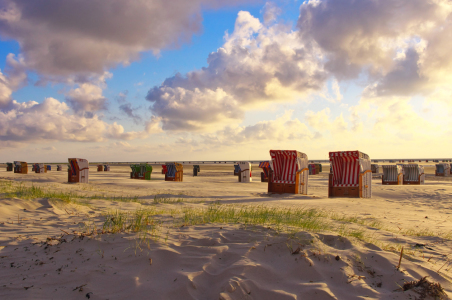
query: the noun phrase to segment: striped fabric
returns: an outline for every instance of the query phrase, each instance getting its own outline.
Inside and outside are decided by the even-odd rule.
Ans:
[[[359,151],[347,151],[345,152],[330,152],[330,160],[332,164],[333,178],[333,186],[340,187],[359,187],[359,176],[360,170]]]
[[[420,166],[416,164],[404,164],[403,166],[402,164],[404,176],[404,181],[411,181],[415,182],[419,181],[419,175],[423,173],[423,166]]]
[[[272,159],[273,171],[273,177],[272,179],[274,183],[278,183],[295,184],[296,178],[296,173],[301,167],[301,153],[296,151],[288,150],[270,150],[270,155]]]
[[[269,161],[263,161],[259,163],[259,168],[269,168],[270,165]]]
[[[166,173],[168,177],[175,177],[176,173],[176,167],[175,163],[166,163],[167,171],[167,173]]]
[[[402,167],[398,165],[384,165],[382,166],[383,170],[383,181],[388,182],[398,182],[398,177],[402,172]]]
[[[176,176],[176,172],[184,170],[183,169],[183,165],[179,163],[175,162],[168,162],[170,163],[166,163],[167,171],[167,177],[174,177]]]
[[[269,173],[270,163],[269,161],[263,161],[259,163],[259,167],[262,168],[265,175],[265,178],[268,178]]]

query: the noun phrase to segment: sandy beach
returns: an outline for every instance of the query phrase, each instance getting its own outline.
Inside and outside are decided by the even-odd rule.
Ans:
[[[380,175],[374,174],[371,199],[327,198],[328,177],[326,172],[309,177],[308,195],[267,195],[267,183],[260,182],[260,169],[253,165],[253,183],[238,183],[231,165],[201,165],[199,176],[193,178],[191,165],[185,165],[184,182],[165,182],[159,166],[154,166],[151,181],[129,179],[130,167],[111,165],[111,172],[97,172],[94,164],[90,169],[90,184],[67,184],[67,171],[38,174],[16,174],[0,169],[0,299],[290,299],[424,299],[435,299],[426,288],[418,287],[407,289],[409,281],[417,281],[424,277],[431,283],[439,283],[444,290],[443,299],[452,296],[450,253],[452,233],[452,178],[435,178],[433,167],[426,167],[426,185],[382,186]],[[403,255],[398,269],[402,246]]]

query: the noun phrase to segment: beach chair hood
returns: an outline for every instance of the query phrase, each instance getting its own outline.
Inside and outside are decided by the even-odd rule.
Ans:
[[[273,178],[272,179],[274,183],[282,183],[295,184],[296,177],[296,173],[308,168],[308,159],[306,154],[293,150],[270,150],[270,154],[272,161]]]

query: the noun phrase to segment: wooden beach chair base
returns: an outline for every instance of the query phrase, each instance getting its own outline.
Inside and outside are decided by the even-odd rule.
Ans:
[[[268,192],[270,193],[274,193],[279,194],[288,193],[295,194],[295,183],[278,183],[268,182]]]
[[[419,175],[419,176],[417,181],[409,181],[403,180],[403,184],[406,185],[421,185],[421,176],[424,174]]]

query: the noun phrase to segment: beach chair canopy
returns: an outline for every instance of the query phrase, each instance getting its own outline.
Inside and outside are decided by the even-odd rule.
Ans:
[[[283,183],[294,184],[296,180],[296,175],[297,171],[301,171],[303,168],[307,168],[308,159],[306,154],[293,150],[270,150],[270,154],[272,161],[273,173],[273,177],[272,179],[274,183]]]
[[[77,170],[81,171],[82,170],[89,169],[89,164],[87,160],[86,159],[74,158],[68,158],[70,170],[71,170],[72,175],[76,175]]]
[[[403,171],[402,166],[400,165],[382,165],[383,173],[383,180],[386,181],[396,182],[398,181],[398,177]]]
[[[359,187],[359,173],[371,169],[369,156],[368,155],[358,151],[341,151],[339,152],[330,152],[329,154],[330,160],[332,164],[333,182],[333,186],[338,187]]]

